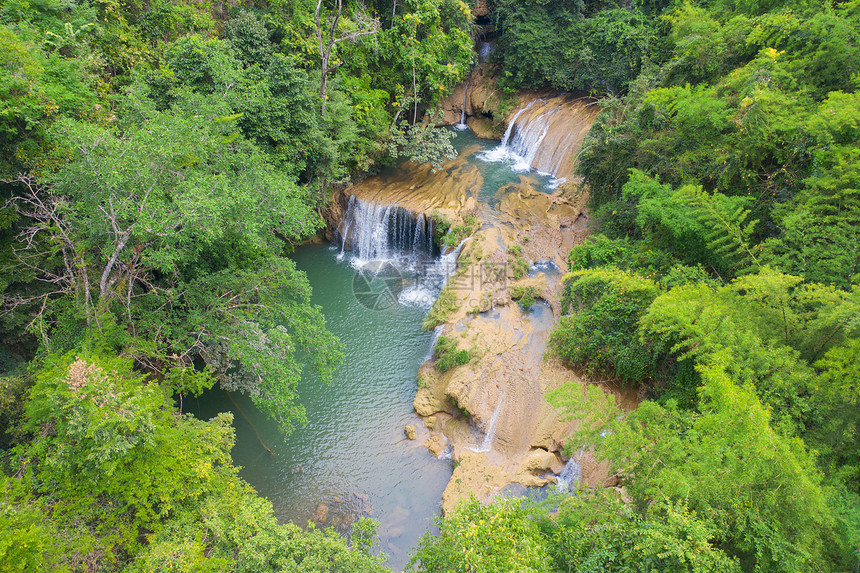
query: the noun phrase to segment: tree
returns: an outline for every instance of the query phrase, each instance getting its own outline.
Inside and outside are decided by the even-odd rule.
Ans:
[[[23,231],[19,262],[25,268],[38,268],[40,279],[58,287],[42,295],[42,311],[32,324],[48,348],[61,350],[68,333],[87,331],[126,348],[147,368],[164,373],[172,366],[190,368],[197,357],[206,361],[226,387],[248,391],[263,410],[277,418],[285,430],[304,419],[303,409],[295,401],[295,389],[303,370],[296,351],[307,351],[307,362],[328,380],[342,355],[318,308],[311,305],[307,279],[283,253],[321,224],[306,191],[272,167],[257,147],[236,132],[234,117],[218,98],[185,92],[170,111],[157,111],[152,100],[131,93],[124,125],[112,130],[72,121],[62,122],[53,132],[69,153],[69,160],[51,175],[48,186],[33,185],[31,178],[17,200],[32,223]]]
[[[327,29],[325,31],[320,15],[324,0],[318,0],[315,12],[316,33],[321,61],[321,82],[320,86],[321,108],[321,115],[325,115],[326,108],[328,75],[344,62],[338,61],[331,65],[332,50],[337,44],[346,41],[353,41],[360,37],[375,34],[379,31],[379,21],[373,18],[362,8],[354,12],[352,21],[348,23],[356,27],[349,31],[342,31],[337,28],[342,14],[343,0],[335,0],[335,10],[328,16]]]
[[[456,572],[487,573],[498,571],[518,571],[526,573],[549,573],[550,569],[545,558],[546,550],[543,539],[531,513],[527,499],[498,499],[490,504],[484,504],[473,497],[460,504],[453,514],[439,521],[440,533],[438,538],[427,534],[420,539],[418,548],[411,562],[411,570],[430,573],[452,573]]]

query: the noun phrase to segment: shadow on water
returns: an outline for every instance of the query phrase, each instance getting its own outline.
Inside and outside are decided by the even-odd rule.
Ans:
[[[186,407],[196,407],[196,415],[206,419],[221,411],[233,411],[237,440],[232,455],[244,478],[273,503],[278,520],[304,524],[313,519],[346,532],[351,521],[366,514],[379,521],[379,548],[389,556],[388,565],[401,570],[422,533],[431,529],[441,507],[441,495],[452,473],[451,462],[434,458],[419,441],[406,440],[403,430],[406,423],[422,427],[421,421],[413,412],[417,370],[428,352],[432,334],[420,330],[425,309],[397,304],[373,311],[361,305],[352,294],[354,271],[346,261],[336,261],[337,250],[329,246],[304,246],[293,255],[300,269],[306,272],[313,288],[313,303],[322,306],[329,329],[343,340],[346,356],[331,385],[325,385],[311,375],[306,375],[299,387],[300,402],[306,407],[309,424],[284,440],[275,423],[263,416],[246,396],[215,389],[198,399],[186,399]],[[262,443],[273,451],[267,452]]]

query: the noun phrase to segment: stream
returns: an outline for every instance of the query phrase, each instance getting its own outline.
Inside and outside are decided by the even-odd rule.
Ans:
[[[329,386],[307,372],[299,386],[299,401],[306,407],[309,424],[284,439],[276,424],[261,414],[247,397],[215,388],[197,399],[186,398],[185,409],[206,420],[221,411],[233,411],[237,442],[231,453],[242,477],[273,504],[277,519],[302,525],[312,520],[345,533],[353,520],[366,515],[380,522],[378,549],[387,555],[387,565],[396,571],[403,569],[422,534],[435,531],[435,520],[441,512],[441,496],[454,470],[450,459],[437,459],[422,445],[426,434],[422,420],[413,412],[418,367],[430,356],[433,334],[420,329],[430,301],[414,305],[402,298],[373,308],[355,294],[355,260],[360,253],[342,252],[343,245],[305,245],[292,256],[300,269],[306,272],[313,290],[312,302],[322,308],[329,329],[343,341],[346,357]],[[454,143],[458,151],[469,150],[468,162],[480,170],[484,183],[476,198],[487,207],[498,203],[500,187],[521,181],[523,169],[498,152],[499,141],[478,139],[470,130],[457,133]],[[364,232],[375,241],[388,241],[392,252],[392,229],[415,233],[420,226],[392,217],[390,224],[381,218]],[[550,192],[556,182],[551,175],[527,173],[539,189]],[[407,423],[419,428],[419,439],[409,441],[403,433]],[[434,254],[432,244],[423,257],[426,264]],[[378,218],[384,210],[364,209]],[[434,297],[441,285],[438,280],[433,285]],[[379,227],[390,238],[377,237]],[[365,237],[353,226],[354,237]],[[261,441],[275,453],[267,453]]]

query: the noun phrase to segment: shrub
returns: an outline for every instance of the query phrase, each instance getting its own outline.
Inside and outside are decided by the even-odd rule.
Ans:
[[[444,336],[440,336],[435,347],[435,353],[437,357],[436,368],[443,372],[455,367],[468,363],[472,357],[472,352],[469,350],[459,350],[457,347],[457,341],[452,337]]]

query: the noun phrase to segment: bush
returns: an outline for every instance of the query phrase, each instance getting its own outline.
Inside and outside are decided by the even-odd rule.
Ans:
[[[464,239],[473,235],[480,227],[480,221],[472,215],[466,215],[461,223],[450,228],[443,238],[441,243],[446,247],[456,247]]]
[[[508,263],[511,268],[512,274],[515,279],[521,278],[527,274],[529,266],[529,264],[522,255],[522,249],[521,245],[515,245],[507,249],[508,257]]]
[[[435,347],[435,353],[437,357],[436,368],[443,372],[455,367],[468,363],[472,357],[472,352],[469,350],[459,350],[457,347],[457,341],[452,337],[444,336],[440,336]]]
[[[511,298],[514,300],[518,300],[520,307],[524,310],[528,310],[534,305],[538,298],[541,298],[541,293],[538,288],[532,285],[528,285],[526,286],[513,286],[510,288]]]
[[[442,290],[426,316],[422,323],[422,329],[428,331],[445,322],[450,314],[456,311],[459,305],[458,298],[456,292],[450,284]]]
[[[657,294],[658,288],[654,283],[644,278],[618,271],[585,271],[566,276],[562,302],[563,312],[572,311],[570,315],[562,317],[550,338],[550,346],[564,360],[575,366],[583,368],[587,374],[616,376],[627,383],[639,383],[654,373],[656,366],[657,350],[642,343],[639,338],[638,329],[639,319]]]

